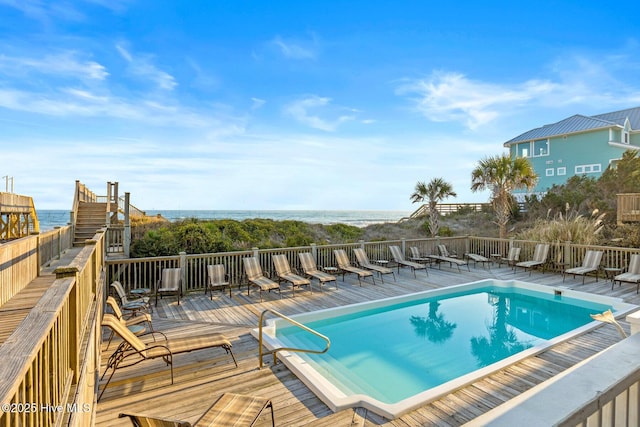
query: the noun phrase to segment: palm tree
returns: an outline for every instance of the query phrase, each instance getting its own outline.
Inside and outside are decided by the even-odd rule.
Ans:
[[[508,153],[485,158],[479,162],[478,166],[472,171],[472,181],[471,190],[475,192],[490,189],[492,193],[491,200],[496,216],[496,222],[499,227],[500,238],[506,238],[506,226],[511,216],[514,198],[511,194],[513,190],[525,188],[531,190],[535,185],[538,178],[531,164],[528,159],[520,157],[512,159]]]
[[[441,178],[434,178],[427,184],[424,182],[418,182],[415,187],[415,191],[410,197],[413,203],[423,202],[425,199],[428,200],[429,218],[429,228],[432,236],[437,236],[439,232],[439,213],[437,209],[437,204],[449,197],[456,197],[457,195],[453,190],[453,186]]]

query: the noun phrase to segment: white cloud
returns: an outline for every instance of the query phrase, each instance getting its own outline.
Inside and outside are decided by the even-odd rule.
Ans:
[[[290,103],[285,106],[284,113],[301,123],[316,129],[327,131],[335,131],[339,125],[349,121],[355,120],[355,115],[352,114],[346,115],[340,113],[344,108],[330,106],[331,98],[323,97],[313,95]],[[316,112],[315,114],[311,111],[319,111],[325,114],[335,116],[331,119],[321,118]]]
[[[0,71],[6,74],[24,77],[25,74],[55,75],[67,77],[73,77],[84,80],[105,80],[109,75],[104,66],[94,61],[79,59],[80,54],[73,51],[64,51],[56,54],[43,55],[42,57],[23,57],[0,55]]]
[[[166,90],[172,90],[178,85],[174,77],[168,73],[159,69],[152,63],[153,57],[150,55],[143,55],[135,56],[130,53],[126,48],[121,45],[116,45],[116,49],[120,54],[129,64],[129,71],[134,75],[153,82],[160,88]]]
[[[317,55],[317,42],[315,36],[311,41],[289,40],[285,40],[279,36],[277,36],[269,42],[272,46],[276,47],[283,56],[293,59],[315,59]]]
[[[263,107],[266,102],[265,100],[259,98],[253,97],[251,98],[252,104],[251,109],[254,110],[261,109],[259,108]]]

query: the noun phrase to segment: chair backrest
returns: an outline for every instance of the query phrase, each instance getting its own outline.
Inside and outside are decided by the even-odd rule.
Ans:
[[[118,320],[122,320],[123,319],[123,315],[118,305],[116,300],[111,296],[108,296],[106,300],[107,305],[109,305],[115,316]]]
[[[450,257],[450,255],[445,245],[441,244],[440,244],[436,246],[440,255],[446,257]]]
[[[587,251],[583,260],[583,267],[590,268],[598,268],[600,264],[603,253],[602,251],[589,250]]]
[[[287,275],[292,273],[292,271],[287,258],[286,255],[281,254],[277,255],[273,255],[272,260],[276,270],[276,272],[279,276],[283,275]]]
[[[248,279],[252,280],[264,276],[258,260],[256,257],[243,257],[243,263]]]
[[[364,249],[360,248],[354,248],[354,253],[357,259],[359,264],[362,266],[368,265],[371,263],[370,262],[366,253]]]
[[[166,268],[162,270],[161,286],[159,287],[164,290],[175,290],[179,289],[180,285],[181,277],[181,268]]]
[[[215,265],[207,265],[207,272],[209,285],[221,284],[225,283],[226,279],[225,274],[226,276],[225,267],[223,264],[217,264]]]
[[[389,246],[389,249],[395,262],[403,262],[404,258],[398,246],[392,245],[393,246]]]
[[[306,252],[304,253],[298,253],[299,257],[303,271],[306,273],[313,271],[317,271],[317,267],[314,259],[312,253]]]
[[[117,319],[114,315],[107,313],[103,314],[102,326],[106,326],[110,328],[133,348],[137,351],[142,352],[146,351],[146,345],[131,331]]]
[[[545,262],[548,256],[549,249],[549,245],[547,244],[537,244],[535,248],[533,259],[533,261],[540,262]]]
[[[519,257],[521,249],[520,247],[511,247],[509,250],[507,257],[507,260],[510,261],[514,261],[514,262],[519,260]]]
[[[631,254],[629,264],[627,272],[634,274],[640,274],[640,254]]]
[[[413,258],[420,258],[421,256],[418,248],[414,246],[409,248],[411,249],[410,250]]]
[[[125,291],[123,287],[120,282],[116,281],[115,281],[110,284],[110,285],[116,292],[121,300],[124,304],[127,300],[127,296]]]
[[[341,268],[347,267],[351,267],[351,264],[345,250],[341,249],[337,249],[333,251],[338,265]]]

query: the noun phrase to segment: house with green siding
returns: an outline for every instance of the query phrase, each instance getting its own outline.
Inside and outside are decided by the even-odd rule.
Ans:
[[[539,178],[537,185],[532,192],[520,191],[513,194],[521,202],[525,194],[543,194],[554,184],[562,185],[571,177],[577,175],[598,178],[608,166],[620,159],[626,150],[640,150],[640,107],[592,116],[575,115],[555,123],[530,130],[504,143],[509,150],[512,158],[525,157],[529,159]]]

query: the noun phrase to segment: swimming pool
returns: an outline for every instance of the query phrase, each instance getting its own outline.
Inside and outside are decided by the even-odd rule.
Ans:
[[[328,353],[319,355],[300,353],[279,353],[279,358],[334,411],[360,406],[391,419],[395,418],[425,403],[501,368],[596,326],[588,315],[611,309],[618,315],[636,308],[617,299],[516,281],[485,280],[447,288],[298,315],[292,318],[331,338],[331,347]],[[268,348],[286,347],[323,348],[324,344],[312,335],[279,319],[267,320],[267,335],[264,342]]]

